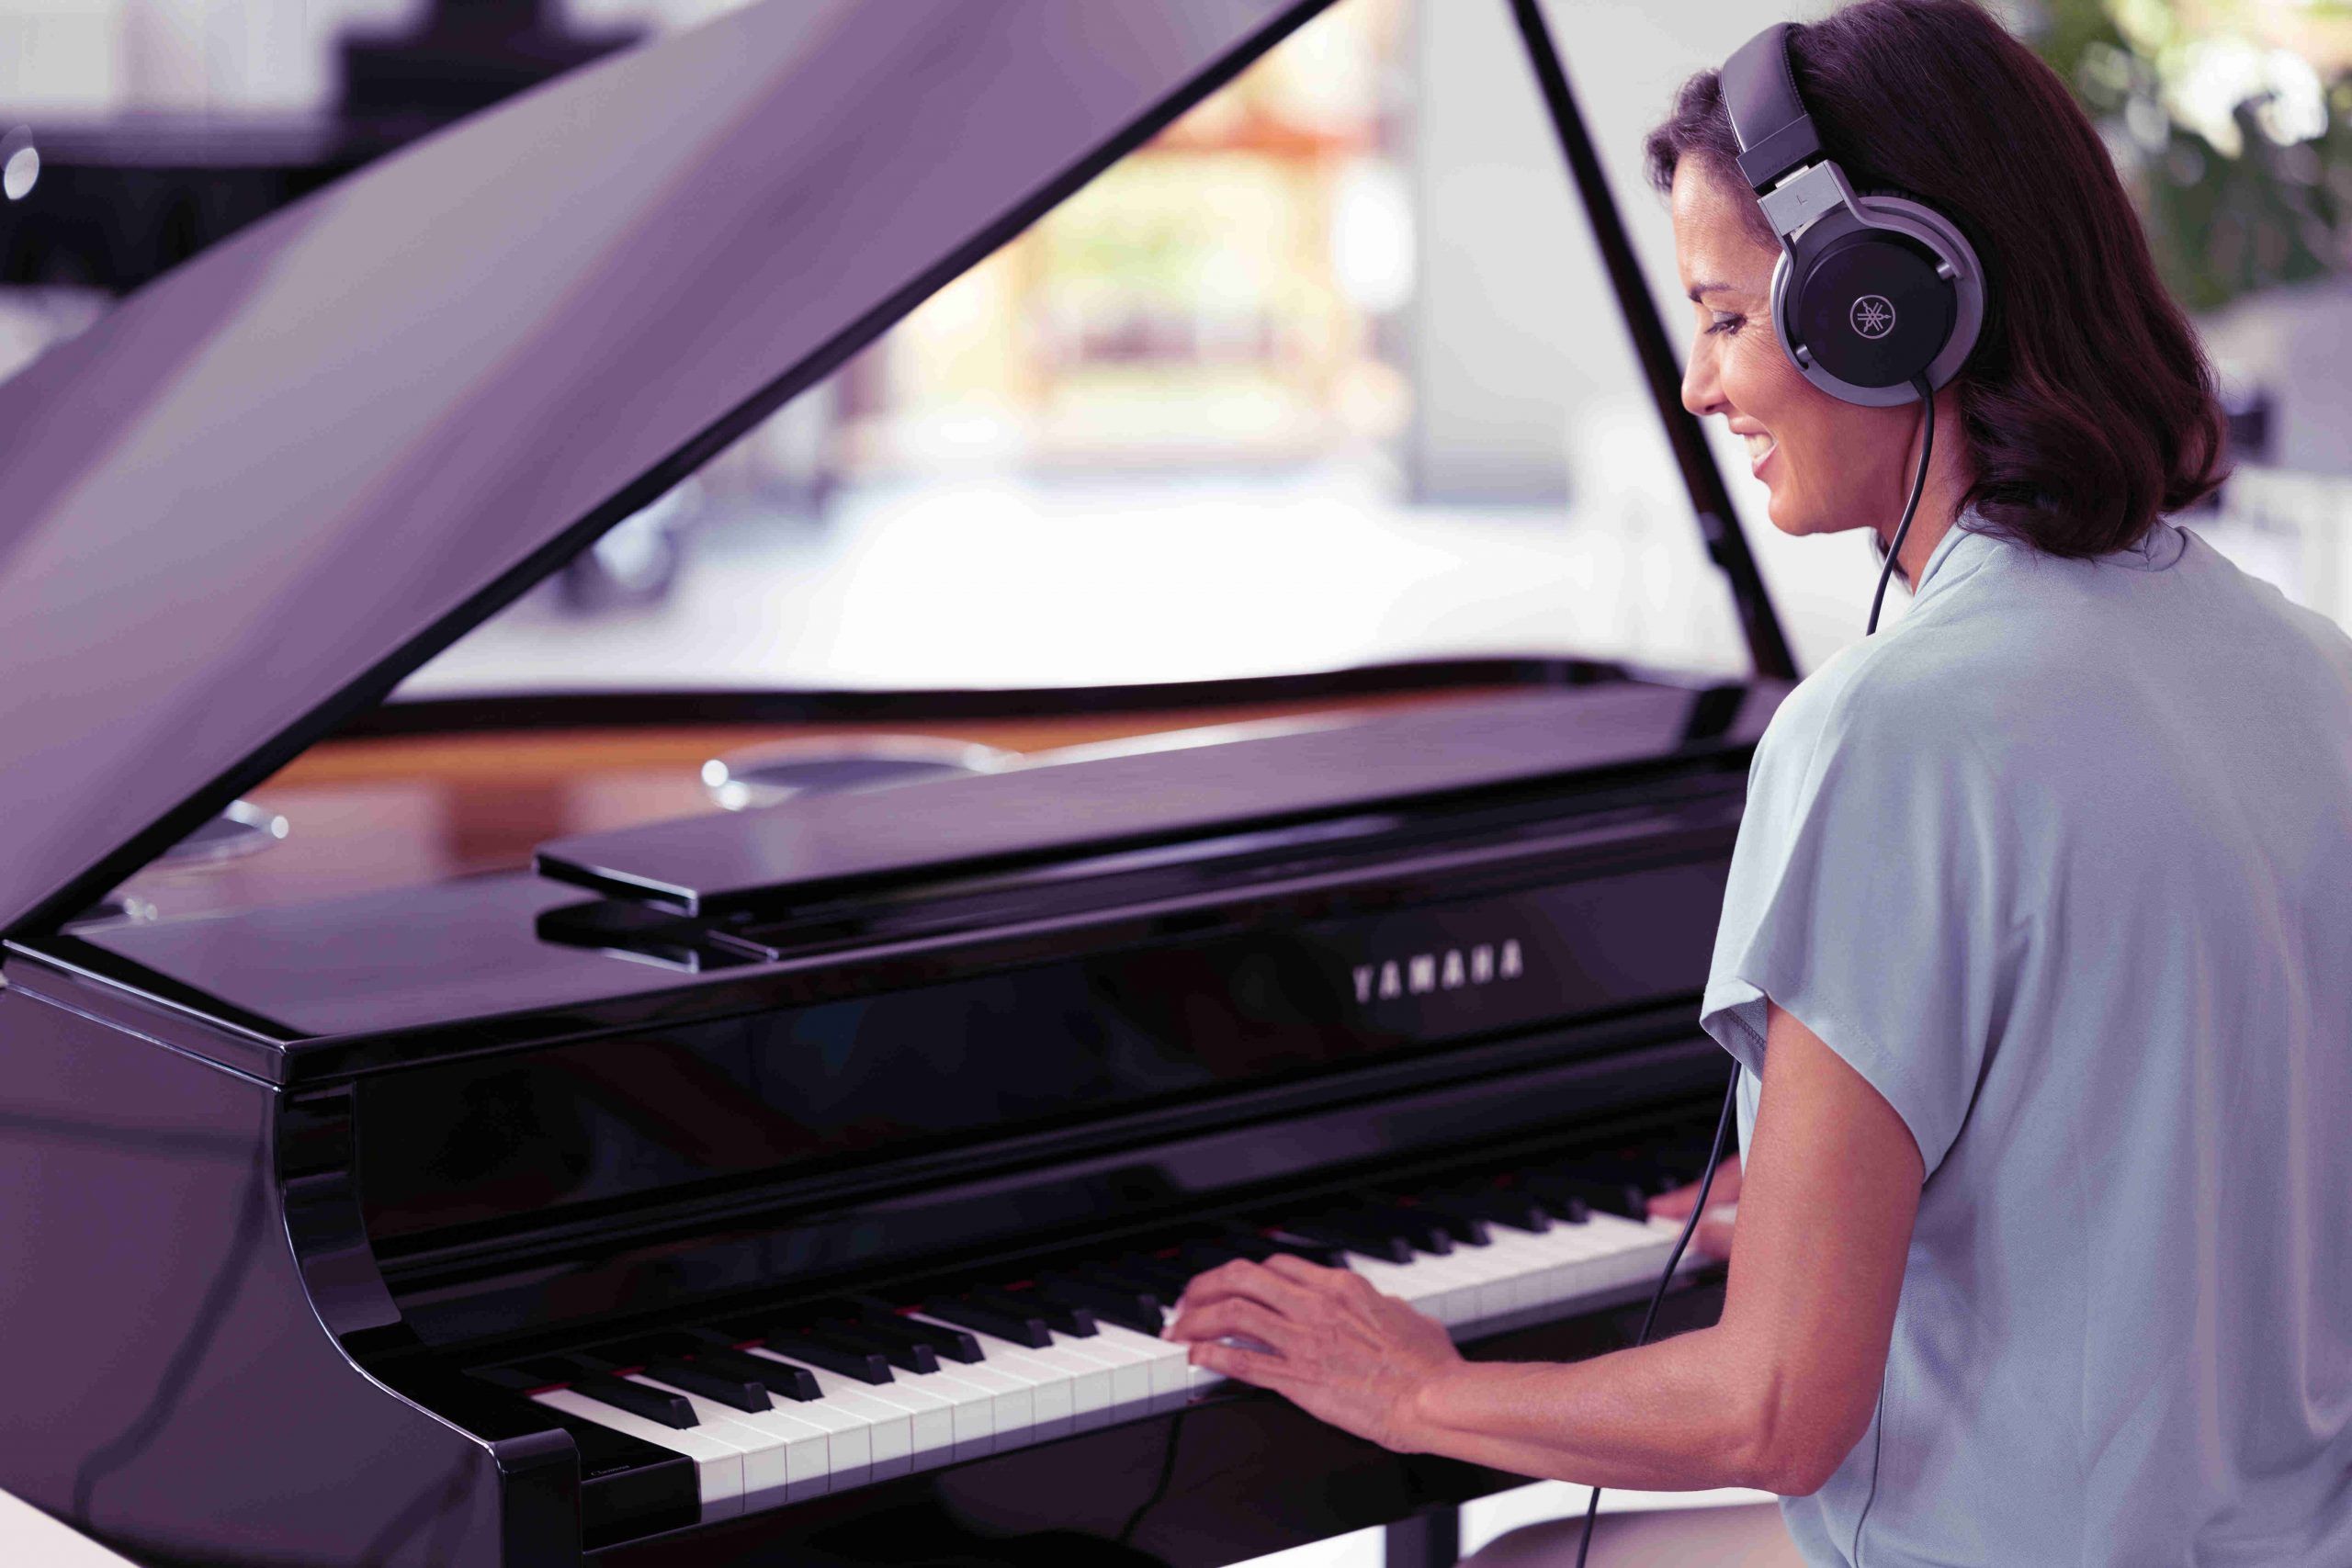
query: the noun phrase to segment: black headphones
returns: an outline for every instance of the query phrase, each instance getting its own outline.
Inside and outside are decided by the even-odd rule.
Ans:
[[[1720,73],[1721,90],[1741,152],[1737,163],[1783,248],[1773,276],[1771,308],[1777,336],[1792,362],[1813,385],[1849,403],[1883,407],[1912,401],[1919,378],[1939,389],[1955,376],[1976,343],[1983,319],[1984,278],[1976,254],[1959,229],[1941,214],[1916,200],[1883,195],[1857,195],[1838,164],[1826,157],[1795,82],[1787,49],[1793,23],[1764,28],[1730,57]]]

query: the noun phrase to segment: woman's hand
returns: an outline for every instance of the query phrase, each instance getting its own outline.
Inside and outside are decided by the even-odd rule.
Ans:
[[[1280,1254],[1261,1264],[1238,1259],[1192,1280],[1164,1333],[1166,1337],[1189,1344],[1192,1364],[1275,1391],[1326,1422],[1400,1452],[1409,1449],[1415,1395],[1429,1381],[1462,1364],[1442,1325],[1396,1299],[1381,1293],[1360,1275]],[[1218,1343],[1228,1337],[1264,1346],[1263,1351]]]
[[[1709,1195],[1709,1209],[1693,1235],[1691,1246],[1696,1252],[1721,1258],[1729,1258],[1733,1245],[1736,1215],[1722,1213],[1736,1203],[1742,1184],[1741,1156],[1732,1153],[1719,1165]],[[1647,1210],[1651,1216],[1680,1221],[1688,1218],[1698,1200],[1699,1184],[1693,1183],[1650,1200]]]

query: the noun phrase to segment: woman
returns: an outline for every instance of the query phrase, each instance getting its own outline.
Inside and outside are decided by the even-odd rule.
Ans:
[[[1715,1540],[1687,1560],[1896,1565],[2352,1564],[2352,1145],[2339,1126],[2352,1101],[2352,643],[2162,518],[2213,488],[2221,442],[2210,373],[2188,323],[2165,296],[2106,151],[2052,73],[1966,0],[1866,0],[1792,35],[1792,70],[1826,148],[1860,189],[1907,194],[1953,219],[1983,261],[1986,308],[1977,348],[1934,400],[1938,440],[1899,567],[1916,595],[1901,625],[1835,657],[1787,700],[1758,750],[1701,1022],[1748,1075],[1726,1304],[1715,1327],[1573,1365],[1465,1364],[1439,1326],[1343,1272],[1289,1259],[1227,1266],[1193,1282],[1171,1330],[1200,1364],[1281,1393],[1323,1418],[1397,1450],[1442,1453],[1525,1474],[1642,1489],[1755,1486],[1783,1496],[1780,1557]],[[1693,78],[1647,144],[1696,321],[1683,399],[1746,438],[1776,527],[1800,536],[1892,526],[1913,474],[1924,410],[1854,407],[1811,385],[1777,341],[1769,307],[1776,243],[1744,181],[1714,73]],[[1498,1561],[1573,1562],[1573,1525],[1509,1542]]]

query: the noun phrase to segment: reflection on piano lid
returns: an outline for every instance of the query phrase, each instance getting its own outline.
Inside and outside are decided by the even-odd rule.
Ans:
[[[1664,1252],[1642,1200],[1694,1168],[1724,1067],[1693,1021],[1752,747],[1792,671],[1561,79],[1544,84],[1702,532],[1749,628],[1758,678],[1709,687],[1582,660],[1529,666],[1521,690],[1453,691],[1436,669],[1299,682],[1250,714],[1281,728],[617,830],[550,833],[482,874],[106,923],[73,917],[1325,8],[1317,0],[775,0],[586,69],[411,149],[212,249],[0,389],[0,728],[13,741],[1,866],[0,1167],[21,1201],[0,1208],[0,1334],[21,1356],[0,1409],[0,1485],[142,1560],[420,1564],[1230,1561],[1512,1483],[1498,1472],[1371,1450],[1277,1403],[1195,1376],[1153,1331],[1192,1272],[1281,1250],[1360,1272],[1433,1314],[1480,1354],[1585,1355],[1624,1341],[1628,1304]],[[571,786],[495,779],[514,739],[450,709],[436,763],[491,781],[456,831],[503,844]],[[618,755],[704,710],[641,695],[582,729]],[[345,740],[318,819],[381,803],[368,739]],[[1200,694],[1138,692],[1112,735],[1182,729]],[[1714,1275],[1696,1268],[1671,1309],[1688,1323],[1713,1310]],[[869,732],[937,717],[879,699],[852,715]],[[206,874],[217,885],[284,864],[293,843]],[[1535,7],[1513,6],[1538,66],[1555,64]]]

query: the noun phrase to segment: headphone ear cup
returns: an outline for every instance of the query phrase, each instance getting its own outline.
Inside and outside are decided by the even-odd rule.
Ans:
[[[1957,376],[1976,346],[1984,321],[1985,281],[1975,252],[1959,228],[1933,209],[1908,197],[1877,195],[1850,197],[1850,204],[1824,215],[1784,243],[1773,278],[1773,321],[1781,346],[1802,375],[1824,392],[1860,406],[1895,406],[1916,400],[1913,378],[1923,375],[1939,389]]]
[[[1953,283],[1939,273],[1937,257],[1923,243],[1888,229],[1857,224],[1814,244],[1801,244],[1792,268],[1786,330],[1792,350],[1801,344],[1800,367],[1819,370],[1854,389],[1902,389],[1934,364],[1952,337],[1959,304]]]

